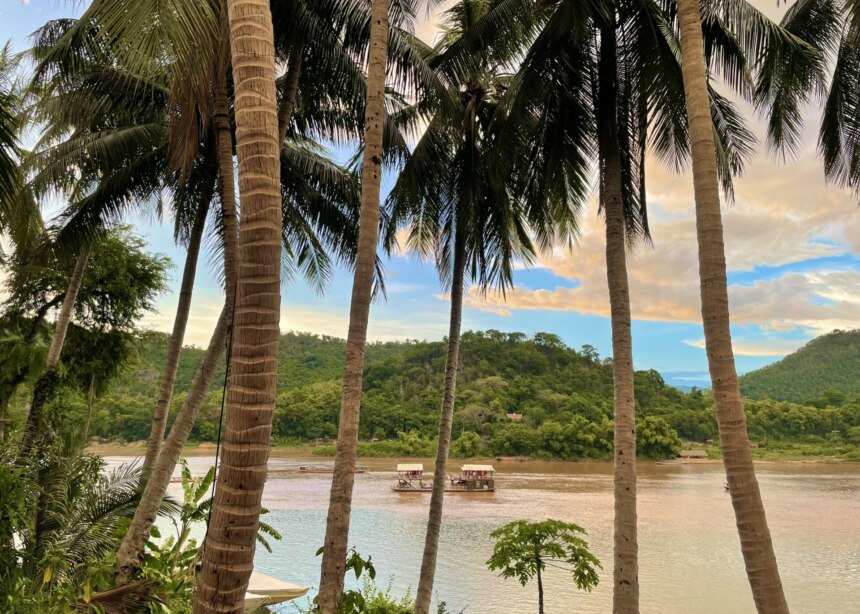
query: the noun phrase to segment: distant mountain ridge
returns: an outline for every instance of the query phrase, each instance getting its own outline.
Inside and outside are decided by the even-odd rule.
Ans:
[[[860,330],[836,330],[814,339],[801,348],[777,362],[740,377],[741,392],[745,397],[753,399],[770,398],[776,400],[804,403],[810,399],[819,397],[826,392],[835,391],[847,397],[860,396]]]

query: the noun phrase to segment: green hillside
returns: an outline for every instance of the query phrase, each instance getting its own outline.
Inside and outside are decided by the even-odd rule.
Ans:
[[[454,455],[530,455],[559,458],[611,458],[613,436],[612,363],[587,346],[578,351],[565,345],[557,335],[508,333],[491,330],[463,334],[452,447]],[[774,452],[785,448],[794,454],[826,454],[853,458],[860,455],[860,397],[827,390],[840,383],[827,368],[815,371],[822,354],[835,358],[838,369],[848,371],[857,357],[858,333],[837,333],[820,339],[778,364],[745,378],[745,383],[775,373],[770,381],[788,381],[796,398],[810,401],[805,405],[779,400],[750,400],[746,405],[750,438]],[[419,456],[433,455],[446,357],[444,342],[407,341],[369,344],[367,354],[360,432],[362,455]],[[333,439],[337,434],[345,344],[343,339],[291,332],[281,337],[278,388],[272,434],[276,442],[288,444]],[[653,370],[636,372],[637,440],[642,456],[665,457],[681,445],[678,437],[694,441],[718,439],[710,393],[699,391],[685,393],[664,382],[660,374]],[[151,332],[141,337],[136,358],[95,404],[90,434],[111,440],[140,441],[148,437],[155,398],[165,358],[167,335]],[[190,440],[215,441],[221,409],[223,370],[209,392]],[[203,351],[187,347],[182,356],[172,410],[178,412]],[[79,393],[68,391],[58,400],[59,411],[74,423],[87,414],[84,399]],[[22,387],[13,408],[20,422],[26,410],[29,391]],[[800,377],[785,374],[794,362],[808,370],[810,382],[805,388]],[[314,452],[332,454],[334,446],[318,446]]]
[[[601,359],[590,347],[581,352],[565,346],[557,336],[486,331],[463,334],[454,436],[478,434],[483,442],[494,442],[493,452],[518,454],[534,452],[544,447],[544,438],[555,436],[561,441],[580,439],[592,448],[578,450],[582,455],[605,456],[611,452],[612,382],[611,362]],[[415,445],[425,445],[436,433],[446,351],[443,342],[410,341],[369,344],[367,352],[365,387],[360,434],[363,439],[397,440],[401,433],[411,433],[418,438]],[[283,441],[326,439],[336,436],[345,345],[343,339],[296,333],[281,336],[278,393],[273,435]],[[92,425],[94,435],[127,440],[146,439],[159,377],[165,357],[166,335],[150,334],[143,337],[137,359],[96,404]],[[703,439],[716,436],[709,398],[699,393],[688,395],[666,384],[656,371],[637,372],[637,400],[641,417],[660,416],[665,420],[650,421],[644,431],[660,442],[661,428],[670,432],[669,426],[686,438]],[[212,441],[216,433],[223,380],[219,377],[210,393],[191,438]],[[183,352],[173,409],[177,410],[203,351],[191,348]],[[522,422],[514,422],[507,416],[514,413],[523,414]],[[556,450],[556,455],[571,456],[572,450]]]
[[[792,354],[773,364],[745,375],[739,380],[743,396],[754,399],[768,398],[793,402],[818,404],[816,400],[826,395],[831,396],[829,404],[841,404],[842,400],[860,395],[860,330],[846,331],[837,330],[813,340]]]

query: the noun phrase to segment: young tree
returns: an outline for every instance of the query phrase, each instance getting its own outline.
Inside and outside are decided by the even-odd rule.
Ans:
[[[576,588],[590,592],[599,582],[597,570],[602,568],[598,559],[589,551],[587,542],[580,536],[586,534],[582,528],[574,524],[552,519],[538,522],[514,521],[494,530],[490,535],[497,540],[492,555],[486,564],[491,571],[500,571],[503,578],[517,578],[523,586],[536,577],[538,589],[538,613],[544,614],[543,574],[548,566],[570,572]]]
[[[143,240],[130,234],[127,229],[122,228],[106,234],[86,249],[87,259],[75,258],[69,288],[63,288],[59,279],[64,268],[54,268],[53,263],[61,263],[63,259],[50,254],[42,254],[47,260],[36,257],[15,268],[9,286],[11,293],[6,308],[35,314],[38,322],[43,306],[53,304],[62,296],[62,307],[57,318],[44,370],[34,386],[34,394],[22,443],[21,456],[29,455],[40,426],[43,408],[52,398],[54,388],[61,382],[57,370],[66,334],[73,319],[81,326],[94,331],[132,333],[135,329],[135,323],[145,312],[154,310],[154,297],[165,289],[166,270],[169,263],[164,257],[146,254]]]

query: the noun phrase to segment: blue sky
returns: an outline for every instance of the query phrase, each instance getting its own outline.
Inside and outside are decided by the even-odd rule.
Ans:
[[[736,202],[725,207],[726,244],[738,371],[744,372],[773,362],[815,336],[836,328],[854,328],[860,316],[860,219],[856,200],[848,193],[825,184],[815,149],[815,108],[808,109],[808,132],[793,161],[780,165],[766,155],[764,145],[736,184]],[[656,368],[677,384],[708,385],[700,319],[691,177],[665,170],[654,160],[649,167],[648,193],[654,248],[641,247],[629,260],[636,368]],[[467,294],[463,329],[496,329],[529,333],[544,331],[558,333],[570,346],[593,345],[604,357],[612,352],[601,223],[593,204],[582,219],[582,237],[573,252],[558,249],[542,256],[536,269],[516,271],[515,287],[507,296]],[[448,307],[431,264],[409,256],[397,255],[387,261],[389,300],[373,305],[369,335],[374,339],[440,339],[447,330]],[[338,270],[323,297],[299,280],[283,287],[282,329],[346,336],[351,275]],[[0,10],[0,39],[11,39],[16,50],[25,49],[27,36],[48,19],[75,14],[74,5],[56,0],[3,0]],[[199,345],[206,344],[220,307],[221,292],[208,257],[201,264],[187,341]],[[180,265],[184,254],[173,245],[170,226],[142,216],[132,221],[154,250],[169,255]],[[177,297],[168,293],[159,299],[159,313],[146,318],[146,326],[169,331]],[[432,40],[434,29],[432,21],[421,25],[419,33]],[[770,15],[779,10],[771,0],[756,1]],[[751,126],[761,135],[761,121],[754,119]],[[173,285],[178,285],[179,267],[173,270]]]

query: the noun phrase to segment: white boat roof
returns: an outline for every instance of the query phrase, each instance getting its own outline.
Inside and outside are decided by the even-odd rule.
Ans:
[[[476,471],[495,472],[494,466],[490,465],[466,464],[461,467],[462,471]]]
[[[411,464],[408,463],[404,464],[397,464],[397,471],[423,471],[423,464],[417,463],[413,463]]]
[[[253,570],[251,575],[248,588],[245,597],[245,612],[253,612],[265,606],[286,602],[300,597],[306,594],[310,588],[277,579]]]

